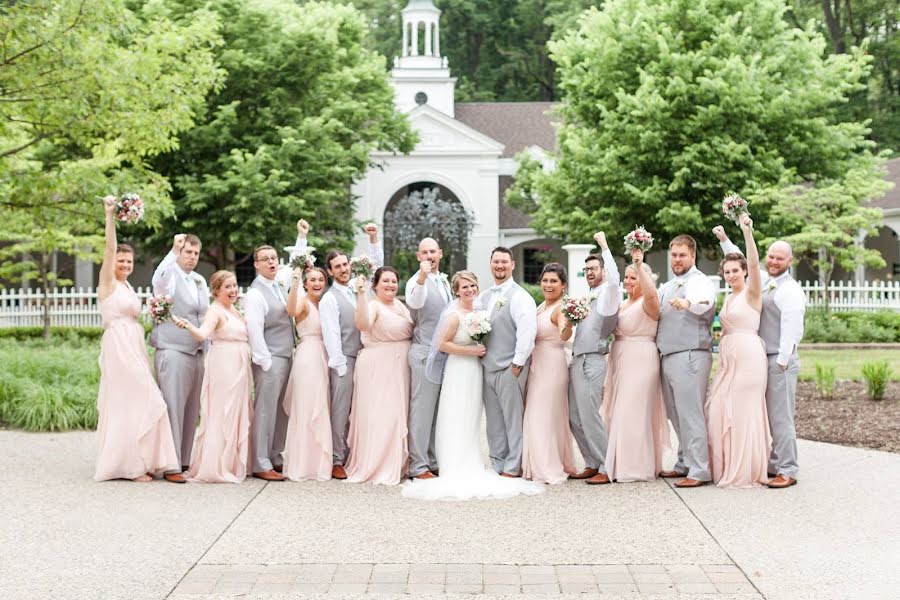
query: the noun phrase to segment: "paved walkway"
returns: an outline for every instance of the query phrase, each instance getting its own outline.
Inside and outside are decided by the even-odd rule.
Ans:
[[[428,503],[400,498],[398,488],[341,483],[265,483],[251,479],[240,485],[182,485],[91,481],[95,448],[93,433],[40,434],[0,431],[0,452],[5,458],[0,477],[0,599],[271,599],[321,596],[326,599],[434,595],[444,598],[640,598],[895,599],[900,588],[900,455],[801,441],[802,483],[788,490],[721,490],[710,486],[693,490],[674,490],[666,481],[591,487],[572,481],[534,497],[460,503]]]

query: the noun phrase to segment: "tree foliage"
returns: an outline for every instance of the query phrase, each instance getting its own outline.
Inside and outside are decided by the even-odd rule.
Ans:
[[[221,268],[232,264],[234,253],[249,253],[256,245],[293,239],[293,225],[300,216],[315,222],[313,246],[351,248],[353,231],[350,184],[371,166],[370,153],[374,150],[406,152],[413,148],[415,137],[403,116],[396,112],[382,57],[362,46],[366,31],[364,19],[353,7],[311,1],[301,6],[290,0],[222,0],[211,6],[221,16],[224,43],[215,57],[228,74],[223,89],[207,98],[206,118],[182,136],[179,151],[165,154],[153,164],[173,181],[176,217],[167,222],[167,230],[191,231],[202,237],[205,257]],[[203,0],[169,1],[163,5],[172,13],[179,14],[206,4]]]
[[[859,90],[870,60],[860,52],[826,56],[824,38],[812,28],[794,29],[782,18],[786,8],[782,0],[709,0],[699,4],[690,0],[609,0],[602,9],[586,12],[578,30],[549,45],[560,70],[560,86],[565,95],[558,138],[557,169],[545,174],[536,161],[525,161],[509,199],[520,206],[535,208],[534,226],[554,238],[587,237],[599,228],[618,237],[642,223],[660,240],[686,231],[712,242],[711,228],[722,221],[721,200],[731,190],[751,198],[788,182],[840,180],[851,166],[871,180],[880,178],[864,124],[842,121],[838,110],[849,94]],[[757,224],[765,225],[770,204],[750,204]]]

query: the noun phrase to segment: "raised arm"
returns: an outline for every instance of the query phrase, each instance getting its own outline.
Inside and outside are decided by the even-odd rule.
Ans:
[[[356,278],[357,293],[357,303],[354,318],[356,326],[361,332],[369,332],[377,317],[377,310],[371,310],[369,304],[368,291],[366,285],[367,281],[365,277],[360,276]]]
[[[643,251],[636,247],[632,252],[632,258],[635,269],[637,271],[638,279],[642,291],[643,305],[643,309],[646,315],[654,320],[659,320],[660,308],[660,300],[658,295],[655,291],[655,284],[650,274],[643,267]]]
[[[224,319],[222,313],[216,308],[212,308],[207,311],[203,321],[199,328],[195,326],[185,319],[179,317],[174,315],[171,317],[174,324],[179,327],[185,329],[198,341],[204,341],[215,331],[220,327],[221,323]]]
[[[747,299],[749,304],[758,310],[761,306],[761,274],[759,268],[760,262],[758,249],[753,236],[752,221],[749,214],[745,213],[740,216],[740,224],[744,237],[746,249],[746,255],[748,266],[748,276]]]
[[[108,196],[103,199],[104,204],[105,220],[105,238],[104,255],[99,274],[98,296],[98,300],[103,300],[113,293],[115,286],[115,262],[117,243],[115,216],[115,205],[116,199],[112,196]]]
[[[718,239],[723,252],[723,254],[734,253],[742,253],[738,247],[728,237],[724,230],[723,226],[720,225],[713,228],[712,232]]]
[[[288,314],[295,319],[298,324],[304,320],[309,312],[309,302],[305,293],[301,294],[298,290],[303,287],[301,283],[303,274],[303,268],[296,268],[292,272],[290,290],[286,304],[286,309]]]

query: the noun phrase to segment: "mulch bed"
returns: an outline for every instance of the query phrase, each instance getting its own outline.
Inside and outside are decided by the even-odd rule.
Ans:
[[[900,382],[892,382],[888,387],[883,401],[868,400],[864,383],[847,381],[836,383],[834,399],[830,400],[823,399],[816,393],[814,382],[798,382],[795,420],[798,437],[812,440],[900,453]]]

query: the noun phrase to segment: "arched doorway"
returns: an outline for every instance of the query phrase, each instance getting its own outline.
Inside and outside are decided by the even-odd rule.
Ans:
[[[395,267],[403,278],[411,276],[419,268],[415,254],[418,241],[424,237],[434,237],[443,250],[442,271],[449,274],[466,268],[467,260],[468,239],[471,232],[472,216],[467,214],[458,197],[447,187],[432,181],[419,181],[403,186],[395,192],[387,204],[384,214],[384,240],[385,262]],[[459,236],[460,229],[464,228],[468,217],[468,233]],[[416,200],[415,207],[407,201],[411,198]]]

